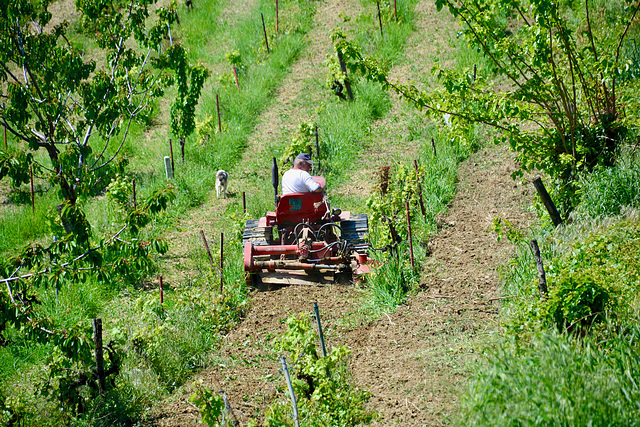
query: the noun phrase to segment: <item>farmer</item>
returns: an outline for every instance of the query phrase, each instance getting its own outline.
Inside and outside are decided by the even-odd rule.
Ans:
[[[318,177],[315,180],[309,173],[313,164],[310,155],[306,153],[301,153],[295,158],[292,168],[283,174],[282,181],[282,189],[283,195],[294,193],[317,192],[324,192],[326,184],[323,179]]]

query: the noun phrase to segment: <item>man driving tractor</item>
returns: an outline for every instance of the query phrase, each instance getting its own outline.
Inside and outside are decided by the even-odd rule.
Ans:
[[[310,155],[306,153],[301,153],[295,158],[292,168],[283,174],[282,179],[282,194],[284,195],[294,193],[319,192],[324,192],[326,184],[322,185],[315,180],[309,173],[313,164]]]

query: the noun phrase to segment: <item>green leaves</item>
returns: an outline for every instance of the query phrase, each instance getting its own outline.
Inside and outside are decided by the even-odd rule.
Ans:
[[[562,190],[561,197],[568,202],[560,205],[566,211],[571,209],[575,190],[574,181],[580,171],[591,172],[597,165],[614,165],[617,150],[626,138],[629,129],[640,123],[636,115],[625,114],[619,95],[636,92],[632,85],[619,82],[619,76],[627,60],[619,54],[634,20],[636,7],[624,10],[599,6],[594,10],[587,10],[588,3],[564,5],[545,0],[491,0],[472,2],[436,0],[438,10],[447,7],[452,15],[460,19],[465,39],[485,55],[486,63],[475,66],[474,71],[435,69],[441,87],[427,92],[410,85],[389,82],[385,71],[371,58],[365,58],[358,47],[337,30],[333,35],[334,47],[342,53],[350,71],[395,91],[437,122],[441,122],[443,113],[452,119],[447,121],[453,135],[464,138],[470,125],[479,124],[491,126],[507,137],[516,151],[523,170],[539,169],[551,176]]]
[[[173,134],[179,138],[185,138],[195,131],[195,108],[198,102],[204,82],[210,76],[210,71],[200,64],[194,65],[190,65],[188,62],[185,49],[179,44],[175,44],[168,49],[160,63],[174,71],[175,81],[178,95],[171,104],[171,129]]]
[[[303,313],[298,316],[291,316],[286,320],[288,329],[278,342],[278,349],[288,353],[293,372],[292,381],[300,418],[305,419],[310,426],[344,425],[357,425],[371,421],[375,415],[367,410],[363,406],[371,394],[352,385],[344,366],[351,352],[344,346],[332,349],[330,354],[325,357],[319,355],[316,348],[317,339],[311,324],[311,318]],[[289,425],[290,415],[289,404],[278,403],[265,410],[265,426]]]
[[[0,180],[7,176],[9,176],[12,180],[12,186],[16,188],[23,184],[26,184],[30,182],[30,169],[33,162],[33,154],[24,151],[20,151],[10,154],[0,151]]]
[[[225,407],[225,403],[224,400],[220,394],[200,385],[199,385],[196,392],[195,392],[190,396],[189,401],[195,404],[198,408],[202,417],[201,422],[206,424],[211,427],[220,426]]]

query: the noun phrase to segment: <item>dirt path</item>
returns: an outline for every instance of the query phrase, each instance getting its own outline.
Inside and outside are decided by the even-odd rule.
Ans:
[[[523,208],[523,201],[532,199],[532,190],[515,185],[509,175],[516,169],[511,155],[503,149],[491,147],[475,154],[461,166],[457,195],[449,208],[449,213],[441,218],[442,231],[430,243],[432,253],[426,263],[422,292],[410,298],[408,303],[394,313],[380,319],[365,330],[352,330],[346,335],[352,343],[353,357],[351,368],[358,384],[373,393],[369,406],[385,415],[378,425],[442,425],[455,418],[459,390],[470,374],[468,364],[475,357],[479,347],[486,345],[498,329],[496,316],[499,300],[490,300],[498,296],[500,281],[497,269],[509,258],[512,248],[508,242],[498,241],[490,230],[495,216],[507,219],[519,228],[527,228],[533,219]]]

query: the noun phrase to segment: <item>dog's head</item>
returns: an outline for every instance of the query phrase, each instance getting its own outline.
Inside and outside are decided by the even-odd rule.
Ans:
[[[224,180],[228,179],[228,174],[227,172],[223,170],[219,170],[216,175],[216,178],[219,180]]]

